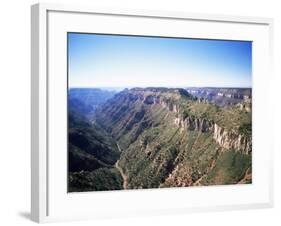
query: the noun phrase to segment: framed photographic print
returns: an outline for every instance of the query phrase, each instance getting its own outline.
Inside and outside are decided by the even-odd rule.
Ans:
[[[38,222],[158,214],[168,214],[200,211],[271,207],[273,202],[272,181],[272,168],[271,125],[271,107],[268,96],[271,70],[272,32],[273,21],[267,18],[240,17],[166,12],[95,9],[80,7],[44,4],[32,5],[32,196],[31,207],[32,219]]]

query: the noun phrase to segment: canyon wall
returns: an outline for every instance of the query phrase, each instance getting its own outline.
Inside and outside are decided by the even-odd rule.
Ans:
[[[228,130],[220,126],[212,120],[197,118],[193,116],[188,116],[184,118],[180,110],[180,106],[171,102],[163,100],[162,98],[155,96],[149,96],[145,98],[143,97],[140,99],[146,104],[159,104],[163,107],[169,111],[173,112],[176,115],[174,123],[180,127],[181,131],[187,130],[194,131],[199,131],[203,133],[206,132],[212,132],[214,140],[222,147],[227,150],[234,150],[239,151],[244,154],[250,154],[252,149],[252,139],[233,130]]]

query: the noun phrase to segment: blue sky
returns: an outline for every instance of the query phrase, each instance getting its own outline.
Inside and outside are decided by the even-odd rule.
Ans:
[[[197,86],[220,87],[252,87],[252,43],[243,41],[203,40],[198,39],[166,38],[134,36],[102,35],[90,34],[68,33],[69,87],[146,87],[150,86],[175,87]]]

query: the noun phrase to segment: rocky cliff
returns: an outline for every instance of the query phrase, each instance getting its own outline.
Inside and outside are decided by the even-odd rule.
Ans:
[[[214,136],[213,136],[215,140],[219,145],[228,150],[231,150],[229,149],[240,151],[245,154],[250,154],[252,151],[252,141],[251,137],[244,135],[242,135],[235,131],[228,131],[216,124],[214,124],[214,128],[213,132]]]

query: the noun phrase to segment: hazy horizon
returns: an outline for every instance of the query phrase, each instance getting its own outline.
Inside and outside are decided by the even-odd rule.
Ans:
[[[243,41],[207,40],[200,39],[174,38],[168,38],[133,36],[107,35],[72,33],[68,33],[68,66],[69,88],[88,88],[92,87],[103,88],[118,87],[122,88],[143,87],[159,87],[184,88],[188,87],[241,88],[252,88],[252,43]]]
[[[91,89],[124,89],[129,88],[127,89],[136,88],[184,88],[182,89],[191,88],[227,88],[231,89],[231,88],[248,89],[252,89],[252,87],[240,87],[234,86],[230,87],[222,86],[136,86],[128,87],[130,86],[116,87],[106,87],[88,86],[75,86],[71,87],[67,87],[70,89],[80,88]]]

